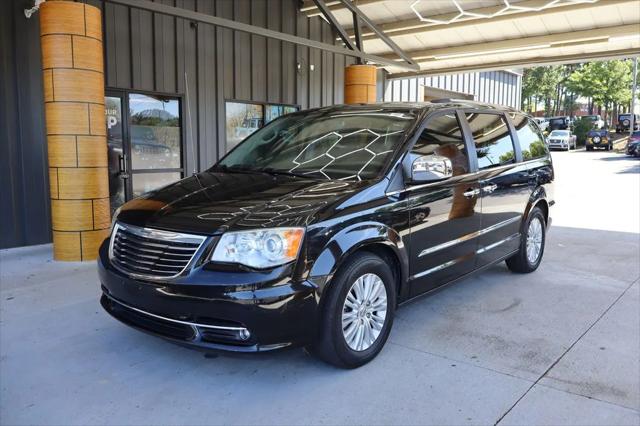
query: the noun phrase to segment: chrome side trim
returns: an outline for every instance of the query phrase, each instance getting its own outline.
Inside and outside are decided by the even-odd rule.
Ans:
[[[416,279],[444,269],[454,265],[458,263],[464,259],[465,258],[457,258],[434,267],[414,275],[411,279]]]
[[[178,277],[191,267],[193,261],[200,253],[207,238],[205,236],[166,231],[149,228],[145,228],[116,222],[113,227],[110,237],[108,252],[109,259],[112,266],[129,277],[152,280],[168,280]],[[193,254],[189,259],[184,268],[174,275],[170,276],[158,276],[150,274],[135,273],[124,269],[119,266],[114,261],[113,247],[115,240],[115,235],[119,229],[123,229],[136,235],[145,238],[153,238],[157,240],[166,240],[169,242],[179,242],[199,244]]]
[[[499,246],[516,238],[520,238],[520,233],[518,233],[510,236],[502,240],[498,241],[494,243],[476,250],[476,254],[481,254]]]
[[[482,229],[478,231],[468,234],[456,239],[422,250],[418,256],[421,257],[461,243],[472,239],[488,233],[500,228],[508,225],[517,221],[521,220],[522,216],[517,216],[512,218],[511,218]]]
[[[170,318],[165,317],[148,312],[134,307],[120,301],[105,293],[102,293],[112,301],[128,309],[132,310],[141,314],[165,321],[189,326],[195,329],[195,327],[213,329],[225,330],[240,331],[244,331],[249,332],[249,330],[243,327],[220,326],[216,326],[204,324],[190,322],[177,320]]]
[[[454,265],[460,262],[467,257],[459,257],[461,258],[454,259],[414,275],[409,279],[416,279],[444,269]],[[516,238],[519,238],[521,234],[517,233],[510,236],[504,239],[484,247],[482,247],[474,252],[477,254],[481,254],[497,247],[503,244]]]

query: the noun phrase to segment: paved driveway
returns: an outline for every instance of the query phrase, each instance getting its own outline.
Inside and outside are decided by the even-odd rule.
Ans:
[[[503,264],[400,309],[388,345],[375,361],[355,371],[342,371],[320,363],[299,350],[241,358],[221,356],[213,359],[131,330],[107,316],[99,307],[95,265],[52,263],[49,246],[3,251],[0,255],[0,424],[386,424],[640,424],[640,198],[640,162],[611,152],[554,152],[557,175],[557,204],[553,209],[554,220],[543,264],[534,275],[511,275]]]

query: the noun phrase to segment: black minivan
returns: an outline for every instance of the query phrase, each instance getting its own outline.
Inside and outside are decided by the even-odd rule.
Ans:
[[[98,265],[103,294],[101,305],[119,321],[174,342],[208,351],[256,352],[303,345],[322,359],[340,367],[353,368],[370,361],[380,352],[389,334],[398,305],[503,260],[514,273],[534,272],[542,260],[552,198],[553,165],[541,131],[531,118],[515,110],[467,101],[444,100],[421,104],[391,103],[327,107],[294,113],[279,118],[252,134],[210,169],[126,203],[115,216],[111,236],[101,245]]]

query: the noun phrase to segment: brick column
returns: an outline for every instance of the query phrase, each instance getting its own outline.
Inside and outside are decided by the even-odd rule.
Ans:
[[[40,6],[40,25],[49,170],[53,237],[54,259],[70,261],[96,259],[99,245],[108,235],[110,220],[106,134],[104,102],[104,89],[101,11],[97,8],[80,2],[62,1],[47,1]]]
[[[376,67],[372,65],[352,65],[345,68],[345,74],[344,79],[345,83],[344,100],[344,104],[369,103],[376,103]]]

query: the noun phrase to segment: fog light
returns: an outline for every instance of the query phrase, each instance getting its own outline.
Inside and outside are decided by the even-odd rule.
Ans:
[[[239,331],[239,335],[240,339],[245,340],[249,339],[250,335],[249,331],[245,329],[243,329]]]

